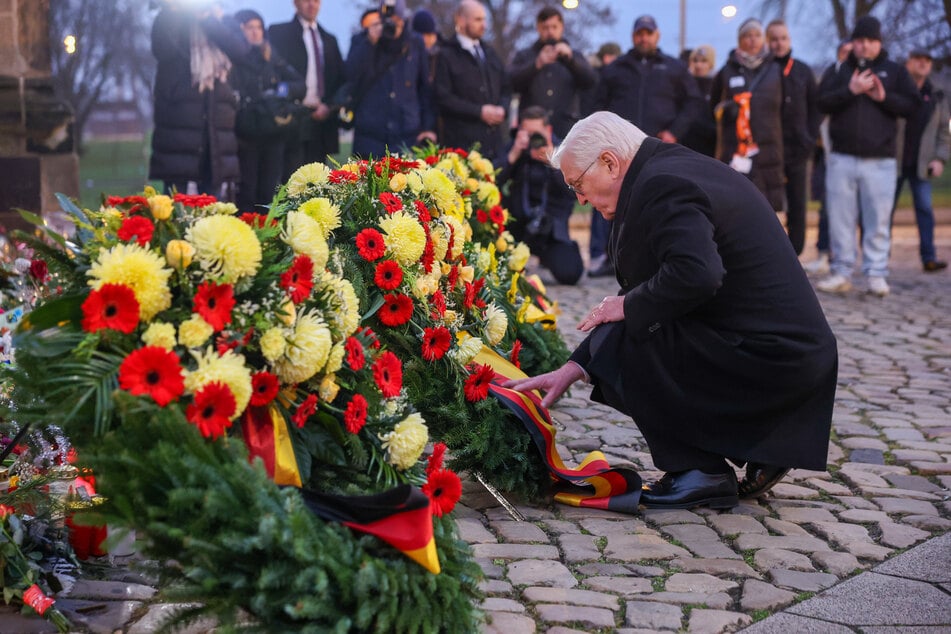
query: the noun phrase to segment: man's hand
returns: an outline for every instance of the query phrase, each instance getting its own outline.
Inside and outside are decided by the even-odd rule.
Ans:
[[[557,60],[558,54],[556,46],[549,45],[545,45],[540,50],[536,58],[535,65],[536,69],[540,69],[549,64],[553,63]]]
[[[604,323],[624,321],[624,296],[608,296],[603,299],[600,304],[594,307],[580,323],[577,328],[583,332],[587,332],[599,325]]]
[[[434,131],[424,130],[417,135],[416,142],[419,143],[425,140],[431,141],[432,143],[436,143],[437,139],[437,135]]]
[[[928,173],[930,177],[935,178],[939,178],[943,173],[944,167],[944,163],[939,160],[931,160],[928,165]]]
[[[579,380],[583,380],[585,376],[579,365],[570,361],[560,368],[554,371],[533,377],[508,381],[502,386],[522,392],[537,390],[546,392],[540,404],[547,408],[552,406],[573,383]]]
[[[508,155],[508,160],[509,164],[513,164],[517,162],[522,154],[529,146],[529,136],[528,132],[522,129],[518,129],[515,139]]]
[[[662,130],[656,135],[660,140],[665,143],[677,143],[677,137],[673,135],[670,131],[666,130]]]
[[[873,101],[880,102],[884,101],[886,94],[884,86],[878,76],[874,74],[871,74],[872,84],[871,88],[866,93]]]
[[[570,59],[573,54],[571,47],[567,43],[563,42],[558,42],[555,46],[556,56],[559,58],[565,58]]]
[[[330,109],[327,105],[323,103],[319,103],[311,114],[311,119],[318,121],[322,121],[326,120],[331,113]]]
[[[501,124],[505,119],[505,109],[501,106],[490,104],[484,104],[481,108],[481,119],[488,125],[492,126]]]
[[[868,93],[873,86],[873,78],[874,76],[871,71],[867,69],[861,72],[857,70],[854,71],[849,83],[849,89],[853,94],[858,95]]]

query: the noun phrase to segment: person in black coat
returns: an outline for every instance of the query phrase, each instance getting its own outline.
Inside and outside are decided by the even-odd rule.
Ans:
[[[242,59],[248,54],[249,46],[235,21],[222,15],[221,10],[189,6],[173,0],[166,0],[154,21],[151,36],[152,51],[157,61],[154,95],[154,127],[149,172],[149,178],[164,181],[166,186],[186,193],[189,182],[195,182],[198,192],[220,195],[223,184],[236,182],[240,177],[235,132],[236,99],[228,80],[233,61]]]
[[[304,97],[306,88],[303,77],[273,51],[264,37],[264,19],[255,11],[248,9],[236,12],[235,16],[252,48],[247,58],[233,69],[232,84],[239,96],[238,152],[241,172],[241,181],[236,200],[238,207],[243,211],[251,211],[256,205],[270,202],[283,175],[283,164],[286,145],[292,134],[299,132],[299,125],[295,125],[292,118],[287,124],[287,128],[265,131],[258,129],[243,130],[241,124],[242,118],[240,108],[249,109],[266,97],[270,98],[281,97],[289,103]]]
[[[711,157],[716,155],[716,123],[713,112],[713,108],[710,103],[713,80],[713,70],[715,66],[715,51],[710,45],[701,45],[689,51],[688,62],[689,73],[693,76],[704,99],[705,105],[691,123],[690,127],[680,142],[684,146]]]
[[[589,201],[607,217],[615,219],[608,246],[621,289],[618,295],[607,297],[587,314],[578,328],[589,333],[564,366],[553,372],[508,384],[520,390],[540,389],[546,392],[541,405],[549,406],[577,379],[594,384],[592,398],[632,416],[648,444],[654,465],[668,473],[644,491],[641,501],[650,508],[732,507],[739,497],[757,497],[776,483],[790,467],[825,470],[837,376],[837,344],[815,295],[771,207],[749,180],[722,163],[674,144],[663,144],[612,113],[598,112],[577,124],[551,159],[582,202]],[[740,485],[726,460],[748,467]]]
[[[767,25],[766,33],[769,47],[776,63],[782,72],[783,100],[781,111],[783,139],[783,163],[786,182],[786,226],[790,240],[797,255],[802,253],[805,240],[809,163],[815,150],[821,122],[821,115],[818,109],[818,88],[814,74],[808,65],[792,57],[791,43],[787,26],[782,20],[774,20]]]
[[[473,0],[462,0],[455,13],[455,36],[441,44],[436,63],[434,86],[435,100],[441,123],[439,138],[442,146],[468,149],[478,142],[482,155],[491,160],[497,159],[501,153],[506,132],[507,111],[510,98],[509,82],[502,63],[494,49],[480,41],[486,30],[486,11],[482,4]]]
[[[314,162],[327,162],[328,157],[339,152],[339,119],[334,97],[344,83],[344,63],[336,37],[319,25],[317,19],[321,4],[320,0],[294,0],[296,11],[294,18],[286,23],[272,24],[268,32],[268,39],[272,46],[306,81],[306,93],[303,104],[313,109],[310,119],[302,127],[298,143],[288,143],[285,155],[284,180],[301,165]],[[312,64],[313,52],[315,41],[319,50],[319,58]]]
[[[518,129],[514,139],[496,165],[500,170],[497,179],[498,186],[504,191],[503,204],[515,219],[509,228],[515,238],[525,242],[560,284],[576,284],[583,273],[584,267],[578,244],[570,238],[568,222],[574,207],[575,198],[566,185],[560,173],[548,164],[547,157],[554,148],[553,131],[546,111],[538,105],[521,109]]]

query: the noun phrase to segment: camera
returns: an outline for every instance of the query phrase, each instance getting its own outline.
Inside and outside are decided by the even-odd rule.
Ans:
[[[384,0],[382,4],[380,13],[382,21],[382,36],[386,38],[392,39],[396,37],[397,25],[394,19],[396,16],[396,0]]]
[[[548,141],[546,137],[539,132],[533,132],[529,138],[529,148],[533,150],[545,147],[548,145]]]

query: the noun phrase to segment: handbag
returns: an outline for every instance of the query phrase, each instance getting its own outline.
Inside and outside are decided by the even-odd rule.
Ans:
[[[281,137],[289,137],[299,129],[304,113],[310,111],[307,107],[288,98],[266,94],[256,99],[246,99],[242,101],[237,114],[235,125],[235,131],[240,138],[255,139]]]

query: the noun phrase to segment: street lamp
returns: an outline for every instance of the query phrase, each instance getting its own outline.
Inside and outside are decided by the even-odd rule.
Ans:
[[[579,0],[563,0],[562,4],[565,9],[571,10],[576,9],[579,5]]]
[[[727,4],[721,8],[721,14],[724,18],[731,19],[737,15],[737,8],[735,5],[731,5]]]
[[[76,51],[76,37],[72,35],[66,35],[63,41],[65,52],[70,55],[74,54]]]

